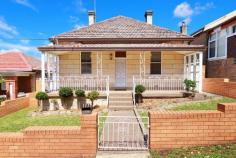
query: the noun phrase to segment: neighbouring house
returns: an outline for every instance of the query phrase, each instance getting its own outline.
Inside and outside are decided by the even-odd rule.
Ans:
[[[84,27],[49,38],[52,43],[51,45],[42,46],[38,48],[42,53],[42,90],[50,91],[55,91],[62,87],[70,87],[74,89],[80,88],[86,90],[97,90],[103,92],[108,95],[110,90],[132,90],[138,84],[142,84],[146,87],[147,91],[166,92],[171,93],[184,91],[183,82],[185,78],[191,79],[197,81],[197,90],[201,92],[202,78],[202,53],[206,48],[202,45],[189,44],[195,39],[187,34],[187,27],[184,22],[181,27],[181,32],[172,31],[152,24],[153,18],[153,12],[149,10],[145,12],[146,22],[139,21],[125,16],[117,16],[100,22],[96,22],[95,11],[89,11],[89,25]],[[46,69],[52,73],[46,77],[44,76],[46,60],[47,62]]]
[[[4,53],[0,53],[0,74],[3,78],[6,81],[0,85],[0,95],[6,95],[8,99],[13,99],[21,96],[25,94],[23,93],[27,93],[35,91],[40,89],[41,87],[41,81],[39,80],[41,77],[41,64],[40,60],[37,59],[27,55],[21,52],[2,52]]]
[[[236,81],[236,10],[206,25],[202,28],[198,30],[194,33],[191,35],[194,37],[194,41],[190,44],[198,44],[205,45],[208,49],[204,51],[204,63],[206,66],[206,77],[209,78],[226,78],[230,80],[231,81]]]

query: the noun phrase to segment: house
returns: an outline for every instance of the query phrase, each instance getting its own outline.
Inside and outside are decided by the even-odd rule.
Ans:
[[[230,80],[231,81],[236,81],[236,10],[206,25],[202,28],[193,33],[194,41],[190,44],[199,44],[204,45],[209,48],[208,49],[204,51],[204,62],[206,66],[206,77],[209,78],[226,78]]]
[[[13,99],[17,97],[18,97],[24,93],[32,92],[38,89],[39,85],[37,86],[36,82],[41,83],[38,80],[40,79],[41,73],[41,64],[40,60],[37,59],[27,55],[21,52],[2,52],[4,53],[0,53],[0,74],[3,78],[6,81],[0,85],[0,95],[6,95],[7,97],[8,98]]]
[[[153,18],[153,12],[149,10],[145,12],[146,22],[139,21],[125,16],[117,16],[100,22],[96,22],[95,11],[88,11],[89,25],[84,27],[49,38],[52,43],[51,45],[42,46],[38,48],[42,53],[42,74],[45,72],[44,65],[47,61],[47,69],[53,73],[46,78],[42,75],[42,90],[51,91],[55,91],[62,87],[70,87],[74,89],[81,88],[85,90],[96,90],[104,92],[108,95],[110,90],[134,90],[135,85],[139,84],[143,84],[148,91],[171,92],[180,92],[184,90],[183,82],[185,78],[191,79],[197,81],[197,90],[201,92],[202,60],[202,53],[206,48],[202,45],[194,45],[189,43],[195,39],[187,34],[187,27],[184,22],[181,27],[181,32],[172,31],[152,24]]]

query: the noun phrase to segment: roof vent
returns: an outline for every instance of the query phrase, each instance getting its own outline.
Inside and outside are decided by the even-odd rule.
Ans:
[[[185,35],[187,35],[187,26],[185,22],[183,21],[181,26],[180,27],[180,32]]]
[[[145,13],[146,23],[152,25],[153,17],[153,11],[151,10],[147,10]]]
[[[95,11],[88,11],[88,16],[89,20],[88,18],[89,22],[89,25],[95,24],[96,20],[96,16]]]

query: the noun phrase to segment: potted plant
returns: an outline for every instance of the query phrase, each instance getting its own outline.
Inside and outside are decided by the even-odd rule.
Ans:
[[[81,89],[79,89],[75,91],[75,93],[77,97],[77,104],[80,109],[82,109],[82,105],[86,104],[86,98],[85,91]]]
[[[88,94],[88,100],[89,98],[93,107],[94,101],[98,99],[99,93],[97,91],[93,91],[89,93]]]
[[[59,91],[59,96],[61,97],[61,101],[62,105],[64,108],[65,109],[70,109],[73,103],[73,91],[72,89],[67,87],[62,87],[64,88],[60,88]]]
[[[196,81],[191,80],[187,79],[184,80],[185,88],[187,92],[184,93],[184,97],[191,97],[189,96],[193,97],[195,96]]]
[[[47,103],[45,102],[48,101],[49,98],[47,93],[45,92],[39,92],[36,94],[36,98],[38,101],[38,111],[44,111],[45,108],[44,108]]]
[[[136,103],[142,103],[143,101],[142,93],[147,89],[142,85],[136,85],[135,90],[135,99]]]

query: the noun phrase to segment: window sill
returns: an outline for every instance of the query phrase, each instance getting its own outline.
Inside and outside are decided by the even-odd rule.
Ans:
[[[212,61],[219,60],[227,59],[227,57],[225,56],[223,57],[218,57],[212,58],[208,58],[208,61]]]

